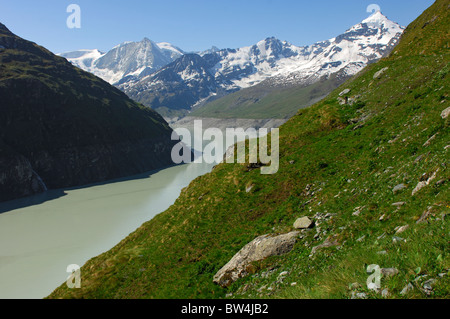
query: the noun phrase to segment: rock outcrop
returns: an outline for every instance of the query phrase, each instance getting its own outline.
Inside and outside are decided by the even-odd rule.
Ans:
[[[248,267],[253,262],[265,259],[271,256],[282,255],[290,252],[293,248],[299,234],[298,230],[285,234],[276,236],[264,235],[257,238],[245,246],[221,269],[215,274],[213,281],[223,287],[227,287],[232,283],[248,274]]]
[[[42,192],[48,189],[40,177],[33,169],[29,161],[24,157],[19,154],[14,153],[13,151],[5,152],[0,141],[0,155],[5,154],[4,156],[0,156],[0,202],[8,200],[12,198],[26,196]]]

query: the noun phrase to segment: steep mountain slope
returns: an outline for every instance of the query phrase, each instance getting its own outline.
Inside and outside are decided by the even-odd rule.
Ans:
[[[450,59],[449,45],[450,7],[448,0],[438,0],[408,27],[400,44],[389,57],[369,66],[322,101],[300,112],[280,128],[280,170],[274,175],[261,175],[259,170],[248,164],[220,164],[212,172],[193,181],[171,208],[143,225],[111,250],[90,260],[82,269],[83,284],[81,289],[70,290],[63,284],[49,297],[54,298],[222,298],[231,293],[233,298],[249,297],[296,298],[448,298],[450,294],[449,215],[450,211],[449,166],[450,111],[449,107]],[[302,230],[290,253],[255,262],[246,268],[248,275],[224,289],[213,283],[214,275],[245,245],[263,234],[283,234],[292,231],[294,220],[306,215],[314,221],[313,228]],[[383,295],[367,288],[367,265],[376,264],[384,269],[381,284]]]
[[[3,201],[40,192],[47,189],[81,185],[139,173],[171,164],[170,152],[174,142],[170,140],[171,130],[163,119],[155,112],[131,100],[123,93],[102,80],[73,66],[65,59],[54,55],[45,49],[31,42],[22,39],[10,32],[4,25],[0,24],[0,201]]]
[[[182,56],[185,53],[180,49],[168,43],[156,43],[145,37],[141,42],[125,42],[115,47],[106,53],[102,53],[97,50],[83,50],[58,54],[67,59],[75,65],[84,70],[92,73],[102,78],[106,81],[112,84],[123,81],[130,78],[137,77],[141,74],[145,75],[150,74]]]
[[[397,24],[391,21],[379,12],[377,12],[361,23],[357,24],[338,37],[309,46],[303,47],[297,47],[285,41],[281,41],[275,38],[268,38],[252,46],[237,49],[211,50],[200,54],[196,59],[191,61],[195,66],[188,69],[173,68],[172,64],[163,68],[160,72],[171,73],[165,80],[155,74],[148,76],[140,76],[121,81],[119,88],[135,100],[153,108],[164,114],[164,110],[158,109],[162,107],[174,110],[195,108],[207,101],[216,99],[244,88],[252,87],[266,80],[265,85],[275,88],[280,87],[284,88],[293,86],[302,87],[316,83],[321,79],[339,73],[343,77],[349,77],[355,74],[368,64],[377,60],[392,50],[404,29]],[[184,100],[185,92],[176,90],[181,86],[190,86],[201,93]],[[155,101],[154,96],[160,97]],[[176,77],[177,83],[173,82]],[[211,82],[212,77],[215,83]]]
[[[199,106],[195,107],[189,115],[192,117],[229,119],[235,118],[242,119],[287,119],[296,114],[298,110],[310,106],[323,98],[347,80],[349,76],[343,72],[338,72],[329,76],[324,76],[315,83],[303,85],[275,86],[271,85],[270,79],[251,87],[243,89]]]

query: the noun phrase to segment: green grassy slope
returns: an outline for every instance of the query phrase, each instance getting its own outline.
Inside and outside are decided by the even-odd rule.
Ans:
[[[318,82],[308,86],[281,88],[268,87],[265,83],[249,88],[244,89],[211,102],[191,112],[189,116],[216,118],[238,118],[265,119],[274,118],[279,119],[288,118],[296,114],[298,110],[309,106],[321,99],[345,81],[334,75],[328,79],[324,79]]]
[[[382,277],[382,288],[389,289],[389,298],[448,298],[450,294],[449,222],[450,204],[449,178],[450,120],[441,118],[441,112],[449,106],[449,0],[439,0],[408,27],[402,41],[390,57],[370,66],[319,103],[301,111],[280,128],[280,171],[274,175],[261,175],[259,170],[248,170],[245,164],[220,164],[210,173],[195,180],[182,193],[174,205],[142,226],[111,250],[90,260],[82,269],[82,289],[70,290],[63,284],[49,298],[222,298],[232,292],[233,297],[312,298],[349,298],[354,292],[363,292],[372,298],[381,298],[380,294],[368,291],[366,267],[371,264],[397,268],[399,273],[392,277]],[[248,242],[263,234],[289,232],[296,218],[307,215],[316,220],[316,228],[305,232],[289,254],[255,263],[251,275],[238,281],[225,290],[212,283],[213,275]],[[357,97],[358,102],[352,105],[339,105],[339,92],[350,88],[349,97]],[[337,246],[322,249],[310,257],[312,249],[328,240],[337,242]],[[431,293],[421,290],[423,280],[436,279]],[[412,191],[419,182],[430,179],[435,173],[435,178],[413,196]],[[409,294],[401,295],[401,291],[410,282],[414,288]],[[396,227],[408,225],[406,231],[396,235]],[[416,223],[425,212],[429,214],[424,223]],[[406,188],[394,193],[394,187],[403,183]],[[393,236],[401,236],[406,242],[393,242]],[[383,68],[389,68],[379,77],[373,76]],[[245,190],[249,184],[255,185],[249,194]],[[278,275],[284,271],[288,272],[282,281]],[[405,202],[398,209],[391,204]]]

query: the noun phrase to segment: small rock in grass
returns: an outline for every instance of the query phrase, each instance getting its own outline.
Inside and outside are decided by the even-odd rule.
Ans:
[[[444,179],[439,180],[437,183],[436,181],[436,186],[438,186],[438,187],[446,183],[446,180]]]
[[[337,241],[336,236],[330,236],[321,244],[312,248],[311,255],[313,255],[319,250],[323,248],[333,247],[335,246],[339,246],[339,242]]]
[[[406,242],[406,240],[404,238],[396,236],[394,236],[393,239],[393,243]]]
[[[367,295],[364,293],[358,293],[352,292],[351,300],[352,299],[367,299]]]
[[[404,287],[402,291],[399,293],[402,295],[404,295],[412,291],[413,289],[414,291],[414,286],[410,283],[408,283],[408,285]]]
[[[356,240],[357,242],[361,242],[364,241],[364,240],[366,236],[365,235],[361,237]]]
[[[413,196],[419,191],[423,188],[427,186],[431,183],[432,180],[436,178],[437,171],[435,171],[431,177],[426,176],[426,180],[423,180],[419,182],[412,192],[412,196]]]
[[[406,186],[406,185],[402,183],[403,184],[396,185],[393,189],[393,193],[395,194],[399,192],[408,186]]]
[[[404,225],[406,226],[402,226],[396,227],[396,234],[399,234],[405,231],[409,228],[409,225]]]
[[[445,118],[449,117],[450,113],[450,107],[446,108],[446,109],[442,111],[441,115],[442,119],[447,119]]]
[[[382,69],[374,74],[373,79],[375,80],[381,78],[381,76],[390,68],[386,67]]]
[[[423,145],[423,147],[426,147],[430,145],[432,141],[436,138],[439,133],[439,132],[435,134],[426,141]]]
[[[416,223],[418,224],[422,223],[427,222],[428,217],[431,215],[432,207],[431,205],[422,215],[417,221]]]
[[[399,272],[397,268],[382,268],[381,271],[382,275],[387,276],[385,277],[390,277],[398,274]]]
[[[423,283],[423,287],[426,291],[427,290],[431,291],[433,289],[433,285],[436,283],[436,279],[431,279],[427,280],[427,281]]]
[[[423,275],[419,276],[414,279],[414,282],[417,282],[422,280],[428,277],[428,275],[424,274],[426,275]]]
[[[397,203],[393,203],[392,206],[397,206],[395,207],[399,208],[407,203],[405,202],[395,202]]]
[[[350,290],[354,290],[359,288],[362,286],[357,282],[355,282],[351,284],[350,283],[349,288]]]
[[[414,161],[414,163],[418,163],[419,162],[423,159],[424,155],[422,154],[423,155],[419,155]]]
[[[256,291],[261,292],[266,289],[267,285],[265,285],[261,287]]]
[[[384,233],[376,238],[378,239],[376,240],[380,240],[384,238],[386,234],[387,233]]]
[[[293,225],[295,229],[307,229],[313,226],[313,222],[307,217],[306,216],[301,218],[300,218],[295,221],[294,225]]]
[[[340,105],[344,105],[347,104],[347,99],[341,98],[343,97],[338,97],[338,101]]]

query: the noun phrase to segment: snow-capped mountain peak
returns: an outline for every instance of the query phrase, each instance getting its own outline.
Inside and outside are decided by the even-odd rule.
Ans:
[[[400,32],[401,34],[403,31],[405,29],[398,24],[390,20],[384,15],[379,11],[377,11],[361,22],[362,23],[357,24],[348,30],[347,32],[352,31],[363,28],[376,29],[382,30],[389,33],[390,35],[394,35]]]
[[[393,22],[389,20],[386,16],[381,13],[381,11],[377,11],[364,20],[362,22],[370,25],[374,25],[378,27],[387,23],[388,24],[393,24]]]
[[[112,84],[117,83],[127,77],[138,76],[142,73],[150,74],[158,70],[182,56],[185,53],[180,49],[168,43],[156,43],[146,37],[138,42],[125,42],[116,46],[106,53],[102,53],[98,50],[82,50],[63,53],[59,55],[68,59],[71,63],[102,78]]]

